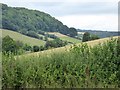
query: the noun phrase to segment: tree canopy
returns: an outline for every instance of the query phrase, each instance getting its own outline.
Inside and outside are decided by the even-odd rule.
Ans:
[[[94,34],[90,34],[89,32],[85,32],[83,36],[83,41],[82,39],[83,42],[93,40],[99,39],[99,37],[98,36]]]
[[[8,7],[7,5],[3,4],[2,5],[2,23],[3,29],[7,29],[20,32],[24,34],[26,34],[28,30],[29,31],[34,31],[38,33],[38,32],[41,33],[40,30],[42,31],[49,32],[59,32],[63,34],[68,35],[73,37],[77,35],[77,30],[74,28],[69,28],[65,25],[62,25],[64,24],[53,17],[46,13],[35,10],[30,10],[25,8],[13,7]]]
[[[2,43],[2,50],[5,52],[11,52],[15,53],[18,49],[18,47],[16,43],[11,37],[7,36],[3,38]]]
[[[83,36],[83,41],[82,39],[83,42],[91,40],[90,39],[90,33],[86,32],[85,32]]]

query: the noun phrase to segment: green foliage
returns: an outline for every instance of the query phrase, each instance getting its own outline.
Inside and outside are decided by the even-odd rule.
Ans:
[[[23,49],[26,51],[32,51],[32,47],[30,45],[26,44],[23,46]]]
[[[41,51],[45,50],[47,49],[43,46],[40,46],[39,49]]]
[[[85,32],[83,36],[83,41],[82,39],[83,42],[91,40],[90,39],[90,33],[86,32]]]
[[[4,37],[8,35],[13,39],[16,41],[20,41],[24,43],[22,44],[27,44],[31,46],[38,45],[36,46],[41,46],[39,45],[44,46],[45,45],[45,41],[38,39],[27,36],[14,31],[2,29],[1,32],[2,30],[2,37]],[[27,32],[26,31],[26,33],[27,33]]]
[[[61,40],[58,38],[55,39],[50,41],[48,40],[48,36],[45,36],[44,39],[46,42],[46,44],[45,45],[41,45],[41,43],[37,45],[33,45],[33,46],[29,44],[21,42],[21,41],[18,40],[21,39],[22,36],[17,38],[20,38],[18,39],[16,39],[17,37],[16,34],[16,32],[13,33],[13,30],[12,33],[10,30],[10,32],[6,30],[3,30],[3,34],[4,38],[6,35],[10,35],[10,37],[14,35],[12,34],[14,34],[15,38],[13,36],[11,39],[15,42],[16,48],[17,46],[16,51],[14,51],[16,54],[21,54],[27,52],[25,51],[29,52],[27,51],[32,52],[42,51],[50,48],[55,48],[64,46],[68,44],[68,42],[66,41]],[[6,47],[6,45],[8,46],[9,48],[11,45],[10,46],[8,41],[3,41],[6,43],[8,43],[5,45],[3,46]],[[40,48],[36,50],[34,50],[34,46],[36,46]],[[46,34],[44,35],[49,35],[54,37],[55,35]],[[9,51],[12,52],[14,52],[12,51],[10,51],[10,49],[8,48]],[[40,38],[41,37],[43,36],[39,36],[39,40]],[[19,35],[17,32],[17,36],[18,34],[19,36],[22,34]],[[31,34],[31,35],[35,36],[32,34]],[[3,51],[5,51],[4,48]],[[21,50],[22,51],[19,50],[20,48]],[[12,39],[13,38],[14,38],[14,40]],[[19,53],[17,52],[20,51]],[[69,38],[71,38],[70,36]],[[41,39],[43,39],[42,37]]]
[[[33,50],[34,52],[38,52],[39,50],[39,46],[33,46]]]
[[[40,34],[45,35],[45,32],[40,30],[37,32]]]
[[[3,87],[14,87],[33,88],[118,88],[120,84],[120,76],[119,78],[120,72],[120,54],[118,54],[120,49],[120,39],[116,39],[116,40],[111,39],[111,40],[103,44],[100,44],[93,47],[89,47],[87,44],[83,44],[79,45],[80,46],[75,45],[71,47],[70,51],[62,52],[51,53],[50,55],[44,54],[46,55],[39,55],[35,57],[31,56],[26,57],[22,56],[18,57],[15,57],[12,55],[8,57],[7,55],[3,55],[3,63],[2,61],[3,67],[3,74],[2,83]]]
[[[83,37],[82,41],[85,42],[87,41],[99,39],[99,37],[97,35],[88,33],[89,32],[85,32],[83,36]]]
[[[20,41],[16,41],[11,38],[10,36],[7,36],[3,38],[2,41],[2,51],[5,55],[5,53],[10,54],[11,53],[17,55],[22,54],[27,51],[32,51],[32,47],[30,45],[24,44]]]
[[[39,39],[40,38],[38,34],[37,34],[33,31],[28,31],[26,35],[31,37]]]
[[[52,34],[46,34],[44,35],[50,38],[57,39],[58,37],[56,35]]]
[[[72,37],[76,36],[77,31],[75,30],[77,29],[71,28],[69,29],[67,26],[63,25],[64,24],[48,14],[46,14],[46,13],[35,10],[31,10],[24,8],[10,7],[6,6],[8,5],[2,4],[2,24],[3,28],[2,26],[3,29],[7,29],[20,32],[24,34],[26,34],[25,30],[26,31],[35,31],[37,33],[41,33],[40,30],[44,31],[45,32],[59,32],[63,34],[72,36]],[[42,34],[44,34],[43,32]]]
[[[95,40],[100,38],[96,35],[92,34],[90,37],[90,40]]]
[[[89,32],[91,34],[96,35],[101,38],[104,38],[112,36],[118,36],[119,34],[118,33],[120,32],[116,31],[108,31],[96,30],[87,30],[83,29],[85,30],[79,29],[76,30],[79,32],[84,32],[82,33],[86,32]]]
[[[71,28],[69,29],[70,31],[70,36],[72,37],[77,36],[77,33],[75,28]]]
[[[55,47],[53,48],[61,47],[67,45],[67,42],[65,41],[63,41],[59,39],[53,39],[55,40],[48,41],[46,42],[45,46],[46,48]]]
[[[45,41],[48,41],[48,37],[46,35],[44,38]]]
[[[5,52],[11,52],[16,53],[19,48],[20,45],[21,47],[20,43],[17,42],[17,44],[11,37],[7,36],[3,38],[2,41],[2,51]]]

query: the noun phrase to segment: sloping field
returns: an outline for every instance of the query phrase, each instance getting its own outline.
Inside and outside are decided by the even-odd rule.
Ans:
[[[53,34],[58,37],[62,40],[75,43],[80,43],[82,41],[77,39],[76,39],[62,34],[57,32],[49,32],[49,34]]]
[[[36,56],[40,56],[40,55],[44,56],[48,56],[52,53],[56,53],[59,52],[57,53],[63,52],[67,50],[68,51],[70,49],[72,45],[67,45],[67,46],[53,49],[51,49],[39,52],[31,53],[24,55],[22,56],[30,56],[28,55],[32,56],[30,55]],[[111,39],[110,37],[106,38],[90,41],[86,42],[83,42],[90,46],[93,46],[98,44],[101,43],[101,44]],[[114,39],[119,38],[117,37],[119,36],[115,36],[115,37],[112,38]],[[77,44],[75,45],[80,45],[81,43]],[[119,37],[120,39],[120,36]]]
[[[17,41],[18,40],[24,42],[22,43],[26,43],[33,46],[33,45],[37,45],[40,46],[45,44],[45,41],[33,38],[20,34],[20,33],[9,30],[3,30],[2,28],[2,37],[4,37],[8,35],[12,38]]]
[[[41,34],[38,34],[39,36],[45,38],[45,36]],[[48,40],[55,40],[53,39],[48,37]]]

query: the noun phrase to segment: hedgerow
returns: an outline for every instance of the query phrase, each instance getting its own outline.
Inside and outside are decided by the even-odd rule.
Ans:
[[[120,49],[120,39],[112,39],[108,41],[102,44],[101,44],[91,47],[86,44],[82,44],[78,46],[76,45],[72,46],[70,50],[70,51],[55,53],[51,53],[50,55],[38,56],[32,56],[26,57],[22,56],[14,59],[14,55],[3,55],[2,62],[3,68],[3,75],[2,82],[3,88],[8,88],[12,87],[17,88],[105,88],[116,87],[116,88],[120,87],[120,53],[119,55]]]

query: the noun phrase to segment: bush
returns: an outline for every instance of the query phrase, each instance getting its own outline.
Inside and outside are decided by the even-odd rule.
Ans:
[[[19,58],[15,59],[16,58],[12,55],[8,57],[8,56],[3,55],[3,60],[2,65],[3,63],[3,74],[2,83],[3,87],[8,87],[6,88],[13,87],[32,88],[118,88],[120,84],[120,76],[119,78],[120,72],[120,55],[118,51],[119,50],[120,41],[118,40],[110,40],[108,42],[91,47],[90,48],[87,44],[75,45],[71,47],[70,51],[60,52],[59,51],[54,53],[50,52],[49,54],[43,54],[37,55],[34,57],[29,55],[28,57],[20,56]]]
[[[45,32],[40,30],[37,32],[40,34],[45,35]]]
[[[98,36],[93,34],[92,36],[91,34],[90,40],[95,40],[100,38]]]
[[[32,47],[29,45],[25,44],[23,47],[24,50],[27,51],[32,51]]]
[[[97,35],[91,34],[87,32],[85,32],[83,36],[83,37],[82,41],[85,42],[87,41],[99,39],[99,37]]]
[[[81,41],[85,42],[90,40],[90,33],[86,32],[85,32],[83,36],[83,40]]]
[[[39,49],[41,51],[45,50],[45,47],[44,46],[40,46]]]
[[[77,36],[77,30],[76,29],[71,27],[70,29],[69,27],[70,35],[69,36],[73,37]]]
[[[45,34],[46,36],[50,38],[57,39],[58,37],[53,34]]]
[[[5,52],[9,52],[16,53],[19,48],[17,45],[17,44],[11,37],[7,36],[3,38],[2,41],[2,51]]]
[[[33,50],[34,52],[38,52],[40,50],[39,46],[33,46]]]
[[[7,54],[11,53],[17,55],[23,54],[25,51],[32,51],[32,47],[29,45],[22,43],[24,42],[18,41],[14,41],[11,37],[7,36],[3,38],[2,41],[2,52],[5,53],[9,53]]]
[[[67,42],[65,41],[63,41],[59,39],[53,39],[55,40],[47,41],[45,45],[46,48],[53,47],[55,48],[60,47],[67,45]]]
[[[39,39],[40,38],[38,34],[33,31],[28,31],[27,34],[27,36],[33,37]]]
[[[45,41],[48,41],[48,37],[46,35],[44,38]]]

